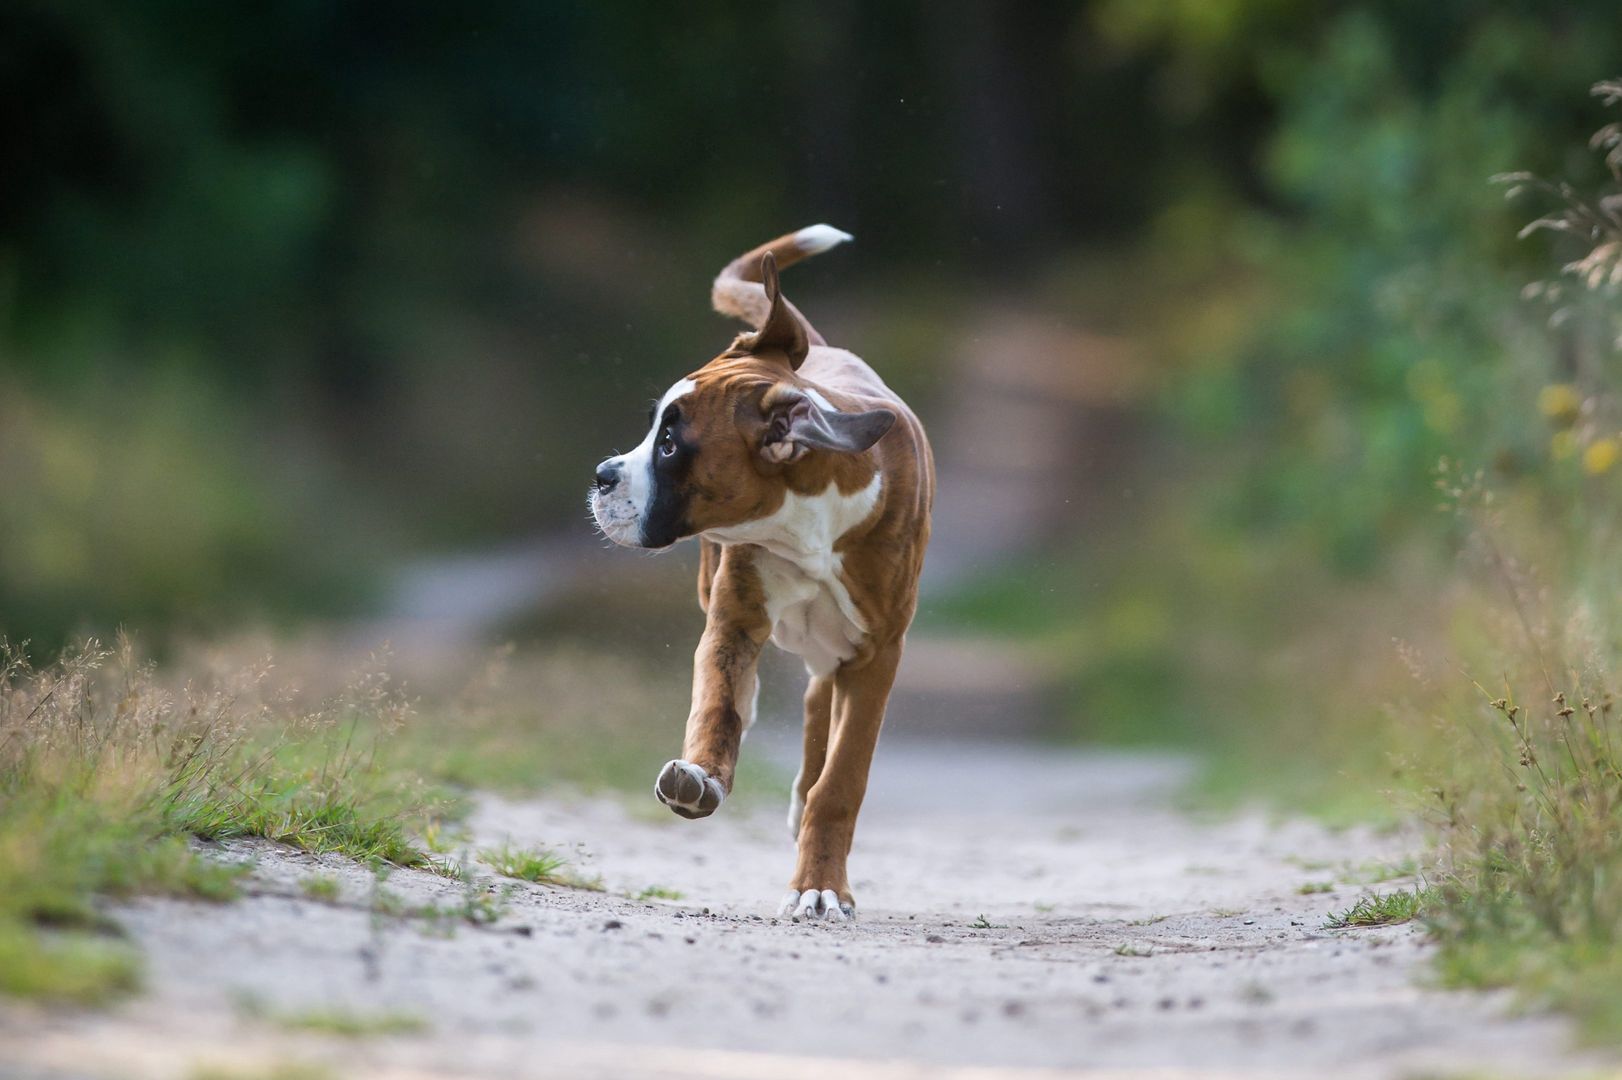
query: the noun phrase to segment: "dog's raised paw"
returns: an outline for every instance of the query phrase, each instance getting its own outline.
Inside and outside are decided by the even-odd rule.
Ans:
[[[785,895],[778,909],[778,917],[789,917],[798,920],[808,920],[845,921],[855,919],[855,902],[848,900],[842,901],[833,889],[811,889],[802,890],[790,889]]]
[[[709,816],[718,809],[726,794],[719,780],[711,776],[700,766],[678,759],[670,761],[662,768],[656,781],[655,793],[659,800],[680,816],[693,819]]]

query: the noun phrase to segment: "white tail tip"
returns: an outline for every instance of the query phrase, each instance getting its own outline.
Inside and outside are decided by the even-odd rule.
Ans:
[[[838,245],[854,239],[852,235],[827,224],[816,224],[798,230],[794,235],[795,245],[808,254],[818,254]]]

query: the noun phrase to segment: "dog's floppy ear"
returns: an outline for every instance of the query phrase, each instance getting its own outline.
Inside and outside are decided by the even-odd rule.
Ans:
[[[760,454],[768,461],[780,464],[795,460],[811,449],[817,449],[843,453],[859,453],[872,447],[892,428],[897,418],[894,412],[884,409],[848,413],[825,407],[797,388],[783,383],[768,390],[761,403],[766,423]]]
[[[809,347],[808,336],[804,324],[782,295],[779,283],[779,276],[774,255],[769,251],[761,257],[761,279],[770,307],[766,321],[748,344],[749,351],[755,353],[771,350],[782,350],[786,355],[791,369],[797,370],[806,357]]]

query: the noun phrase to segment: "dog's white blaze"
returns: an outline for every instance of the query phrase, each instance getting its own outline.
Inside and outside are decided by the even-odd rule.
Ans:
[[[799,229],[794,235],[795,245],[807,254],[818,254],[840,244],[854,239],[853,235],[826,224],[816,224]]]
[[[635,510],[639,522],[646,513],[654,490],[653,470],[655,449],[665,411],[673,402],[693,391],[697,386],[691,379],[683,378],[677,382],[663,395],[654,411],[653,422],[643,441],[623,458],[622,466],[625,471],[628,489],[627,493]]]
[[[590,506],[598,525],[608,537],[618,543],[635,546],[639,540],[642,522],[653,496],[654,488],[654,454],[664,412],[671,403],[693,391],[697,386],[691,379],[683,378],[671,386],[662,397],[655,409],[653,422],[643,441],[632,451],[613,459],[619,466],[622,479],[606,496],[593,491]]]
[[[882,491],[882,474],[876,472],[867,486],[847,496],[833,483],[821,494],[803,496],[790,491],[777,511],[765,518],[705,533],[707,537],[724,544],[754,544],[764,550],[754,563],[762,583],[773,641],[781,648],[800,656],[812,675],[827,676],[854,653],[868,630],[842,578],[842,555],[833,549],[837,540],[871,517]]]

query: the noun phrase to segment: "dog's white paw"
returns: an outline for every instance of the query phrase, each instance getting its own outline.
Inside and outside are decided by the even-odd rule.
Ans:
[[[662,769],[656,781],[655,792],[658,799],[678,815],[692,819],[705,817],[715,812],[724,800],[725,792],[719,780],[711,776],[700,766],[679,759],[668,762]]]
[[[790,917],[803,920],[845,921],[855,918],[854,902],[841,902],[836,892],[831,889],[818,890],[813,888],[802,891],[791,889],[785,894],[778,911],[779,917]]]

